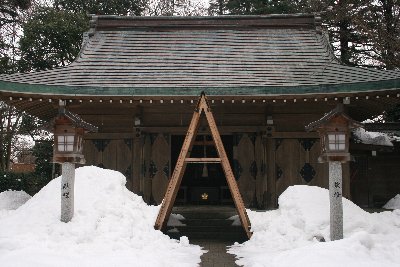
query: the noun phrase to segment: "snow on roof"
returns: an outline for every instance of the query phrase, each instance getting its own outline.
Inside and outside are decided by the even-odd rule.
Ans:
[[[385,133],[375,132],[369,132],[362,128],[358,128],[353,130],[354,135],[360,143],[367,144],[377,145],[386,146],[393,146],[392,139],[389,135]]]

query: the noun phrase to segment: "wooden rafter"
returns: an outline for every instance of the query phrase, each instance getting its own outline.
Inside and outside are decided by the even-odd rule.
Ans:
[[[173,173],[171,178],[155,224],[155,229],[160,230],[166,225],[178,192],[186,167],[187,163],[205,162],[210,163],[221,163],[231,193],[242,225],[249,239],[252,234],[250,230],[251,226],[248,216],[231,167],[226,153],[213,115],[204,93],[202,93],[195,110],[180,153]],[[198,130],[200,118],[204,111],[219,158],[190,158],[190,152],[195,141]]]

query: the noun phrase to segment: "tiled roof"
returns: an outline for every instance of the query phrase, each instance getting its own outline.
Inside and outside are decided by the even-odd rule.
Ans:
[[[0,76],[0,90],[21,92],[84,95],[197,95],[202,89],[209,95],[256,95],[349,92],[399,88],[400,72],[368,69],[345,66],[339,63],[333,55],[325,35],[321,30],[319,20],[310,15],[272,15],[270,16],[235,16],[213,17],[134,17],[94,16],[92,23],[92,29],[86,36],[82,50],[78,58],[70,66],[44,71]]]

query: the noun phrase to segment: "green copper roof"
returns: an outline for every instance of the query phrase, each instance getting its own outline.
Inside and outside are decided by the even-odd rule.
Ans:
[[[17,83],[0,81],[0,86],[3,92],[7,92],[24,93],[31,92],[43,95],[50,94],[78,96],[171,96],[198,96],[203,91],[210,96],[239,95],[243,96],[250,95],[291,95],[314,94],[349,93],[360,92],[358,93],[380,90],[391,90],[400,88],[400,79],[385,80],[366,82],[339,84],[329,84],[293,86],[259,86],[247,87],[245,86],[233,88],[229,87],[187,87],[183,88],[175,87],[109,87],[83,86],[47,85]]]

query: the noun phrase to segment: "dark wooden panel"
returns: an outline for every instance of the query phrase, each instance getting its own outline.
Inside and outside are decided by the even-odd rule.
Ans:
[[[316,174],[314,178],[309,184],[310,185],[317,186],[328,189],[329,188],[328,165],[327,163],[319,163],[318,160],[319,155],[320,157],[321,151],[320,140],[316,138],[314,145],[311,147],[309,156],[310,160],[310,163],[315,170]]]
[[[133,163],[132,156],[133,153],[132,148],[133,144],[132,143],[132,139],[120,139],[116,141],[116,160],[117,158],[116,166],[116,170],[120,172],[125,176],[127,181],[126,186],[128,189],[132,190],[132,161]]]
[[[267,199],[267,184],[266,161],[266,154],[265,147],[264,143],[260,134],[258,134],[255,140],[255,144],[254,148],[255,152],[255,160],[257,169],[256,180],[256,193],[257,207],[264,209],[266,209]]]
[[[170,160],[170,154],[169,135],[158,134],[153,142],[151,150],[151,158],[150,165],[151,163],[150,173],[152,180],[152,192],[154,200],[157,204],[161,204],[165,194],[166,189],[168,185],[169,180]]]
[[[132,171],[132,191],[137,194],[140,194],[140,190],[141,186],[140,185],[142,170],[142,160],[143,154],[142,156],[143,145],[144,141],[142,136],[135,136],[133,139],[133,150]]]
[[[276,175],[277,183],[276,181],[277,193],[278,196],[288,188],[289,186],[297,184],[304,184],[299,172],[301,168],[300,157],[300,145],[298,139],[283,139],[278,147],[276,151]]]
[[[103,162],[102,162],[105,168],[115,170],[117,170],[117,150],[118,140],[110,140],[108,144],[104,149],[103,156]]]
[[[86,161],[86,165],[95,165],[95,167],[98,163],[98,152],[92,141],[93,140],[89,140],[85,139],[83,145],[83,153]]]
[[[273,209],[277,207],[277,198],[278,196],[276,191],[277,189],[276,183],[277,179],[276,170],[276,143],[279,141],[271,138],[267,138],[266,143],[266,156],[267,162],[266,160],[267,178],[267,206],[269,209]]]
[[[150,135],[146,134],[144,139],[143,154],[142,172],[141,181],[141,191],[143,195],[144,200],[148,203],[152,202],[153,201],[152,192],[152,183],[149,172],[150,167],[151,153],[151,140]]]
[[[245,206],[248,207],[254,204],[255,196],[256,177],[254,177],[254,164],[256,164],[255,159],[254,149],[254,145],[251,139],[247,133],[242,135],[238,135],[239,142],[234,147],[234,159],[236,159],[238,165],[239,165],[237,169],[240,176],[236,177],[239,189],[243,199]]]

